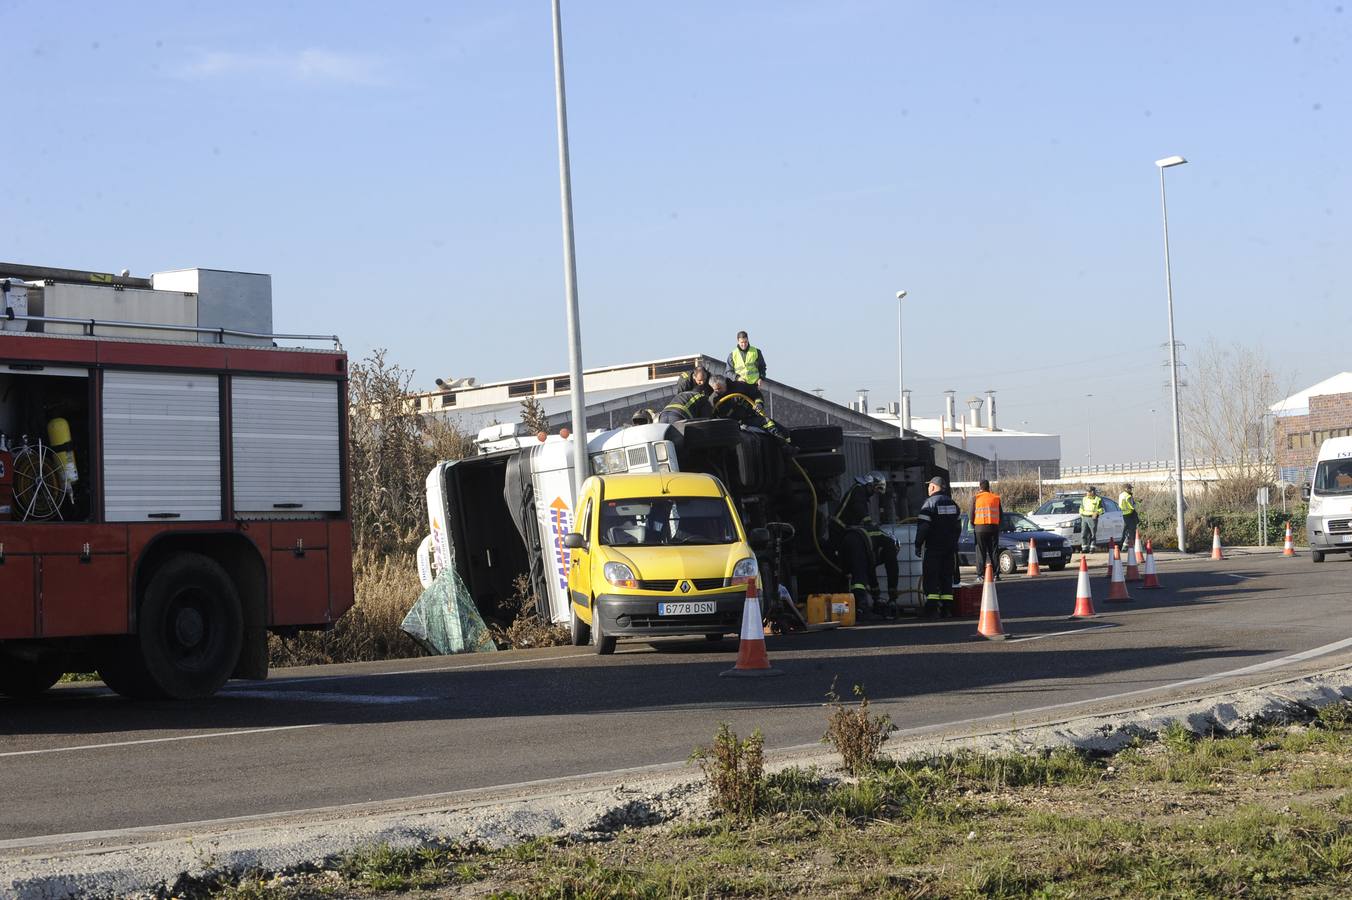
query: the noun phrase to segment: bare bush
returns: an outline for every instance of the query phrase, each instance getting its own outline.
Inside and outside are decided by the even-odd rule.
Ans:
[[[727,723],[721,722],[712,746],[696,748],[690,760],[698,762],[709,784],[715,808],[723,815],[739,821],[746,821],[754,816],[761,801],[765,788],[763,764],[763,736],[758,729],[746,740],[740,740]]]
[[[828,729],[821,741],[829,744],[841,755],[844,768],[853,775],[861,775],[877,765],[882,745],[887,741],[894,728],[889,716],[875,716],[870,713],[868,699],[861,685],[855,684],[852,691],[860,701],[858,708],[847,708],[841,703],[834,681],[827,695],[829,708]]]
[[[492,634],[494,639],[502,649],[558,646],[570,643],[571,637],[568,629],[544,620],[539,615],[536,595],[532,589],[529,576],[522,573],[513,582],[514,593],[511,608],[514,612],[513,621],[506,627],[492,626]]]

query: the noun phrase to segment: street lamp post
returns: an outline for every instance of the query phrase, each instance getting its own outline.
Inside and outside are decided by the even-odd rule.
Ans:
[[[1086,408],[1087,459],[1088,467],[1092,469],[1092,399],[1094,395],[1089,393],[1085,395],[1087,401]]]
[[[581,483],[588,476],[587,438],[577,285],[566,105],[560,0],[553,0],[552,11],[556,96],[556,111],[564,253],[566,305],[566,319],[569,343],[571,406],[574,445],[573,492],[577,496]]]
[[[902,302],[908,293],[905,289],[897,291],[896,296],[898,303],[898,385],[899,389],[898,398],[898,421],[900,434],[905,437],[905,422],[903,416],[905,397],[902,362]]]
[[[1165,193],[1165,169],[1187,163],[1183,156],[1170,156],[1156,161],[1155,165],[1159,168],[1163,228],[1170,359],[1170,379],[1174,419],[1173,425],[1174,435],[1176,490],[1177,540],[1180,552],[1186,552],[1185,541],[1182,448],[1178,380],[1177,345],[1175,340],[1174,317],[1167,219],[1167,205]]]

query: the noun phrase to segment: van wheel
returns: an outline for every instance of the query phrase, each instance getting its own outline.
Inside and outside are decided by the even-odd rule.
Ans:
[[[590,642],[591,634],[591,626],[581,620],[575,605],[570,611],[571,615],[570,636],[572,646],[585,646]]]
[[[1312,550],[1311,555],[1312,561],[1315,563],[1324,563],[1325,555],[1322,551]]]
[[[243,644],[243,618],[238,594],[227,572],[212,559],[198,553],[182,553],[170,559],[153,574],[139,606],[137,635],[119,644],[112,658],[98,669],[109,687],[122,694],[137,698],[200,699],[214,694],[234,672]]]
[[[61,655],[38,658],[32,661],[15,659],[11,657],[0,658],[0,694],[16,699],[28,699],[43,693],[55,684],[65,672],[65,661]]]
[[[602,617],[593,600],[593,615],[592,638],[596,655],[610,655],[614,653],[617,641],[616,637],[605,635],[603,631]]]

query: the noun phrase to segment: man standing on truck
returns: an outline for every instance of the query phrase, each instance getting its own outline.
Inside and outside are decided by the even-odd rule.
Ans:
[[[1000,528],[1002,520],[1002,509],[1000,496],[990,491],[990,482],[983,478],[979,483],[979,489],[974,499],[969,519],[973,529],[977,554],[977,576],[983,579],[987,564],[995,566],[994,579],[999,580],[998,561]]]
[[[842,552],[851,573],[851,590],[856,596],[856,608],[861,609],[860,593],[867,590],[874,614],[894,619],[897,613],[898,585],[897,543],[875,523],[870,514],[870,497],[883,495],[886,490],[887,480],[879,471],[857,478],[843,499],[834,518],[834,523],[840,527]],[[885,605],[877,581],[876,567],[883,564],[888,581],[889,595]]]
[[[1096,487],[1089,486],[1086,493],[1082,499],[1080,508],[1081,526],[1082,554],[1091,554],[1095,548],[1097,523],[1103,512],[1102,500],[1098,497]]]
[[[727,375],[741,382],[755,386],[761,379],[766,377],[766,367],[764,355],[759,349],[750,345],[747,331],[738,331],[736,338],[736,346],[730,353],[726,361]]]
[[[946,491],[942,477],[934,476],[927,486],[928,498],[921,508],[917,518],[915,545],[917,554],[922,556],[922,580],[925,597],[924,615],[929,619],[938,616],[953,617],[956,613],[953,591],[957,542],[961,531],[961,521],[959,508]]]

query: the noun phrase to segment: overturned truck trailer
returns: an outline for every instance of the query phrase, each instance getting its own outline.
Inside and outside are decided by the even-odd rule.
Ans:
[[[705,419],[672,424],[646,424],[594,432],[586,437],[592,473],[684,471],[709,473],[719,478],[732,494],[746,530],[766,528],[773,540],[756,549],[766,597],[778,597],[778,585],[785,585],[794,598],[846,590],[848,581],[827,526],[851,477],[870,471],[883,472],[890,484],[874,519],[883,523],[904,521],[914,515],[925,498],[924,483],[935,474],[947,474],[933,444],[919,439],[846,436],[838,425],[791,428],[790,443],[728,419]],[[500,425],[479,432],[477,457],[437,463],[426,479],[430,534],[420,553],[423,572],[454,566],[486,621],[508,622],[514,616],[517,579],[528,575],[541,619],[565,625],[571,617],[568,588],[569,552],[563,538],[575,529],[571,469],[574,437],[529,435],[521,425]]]

